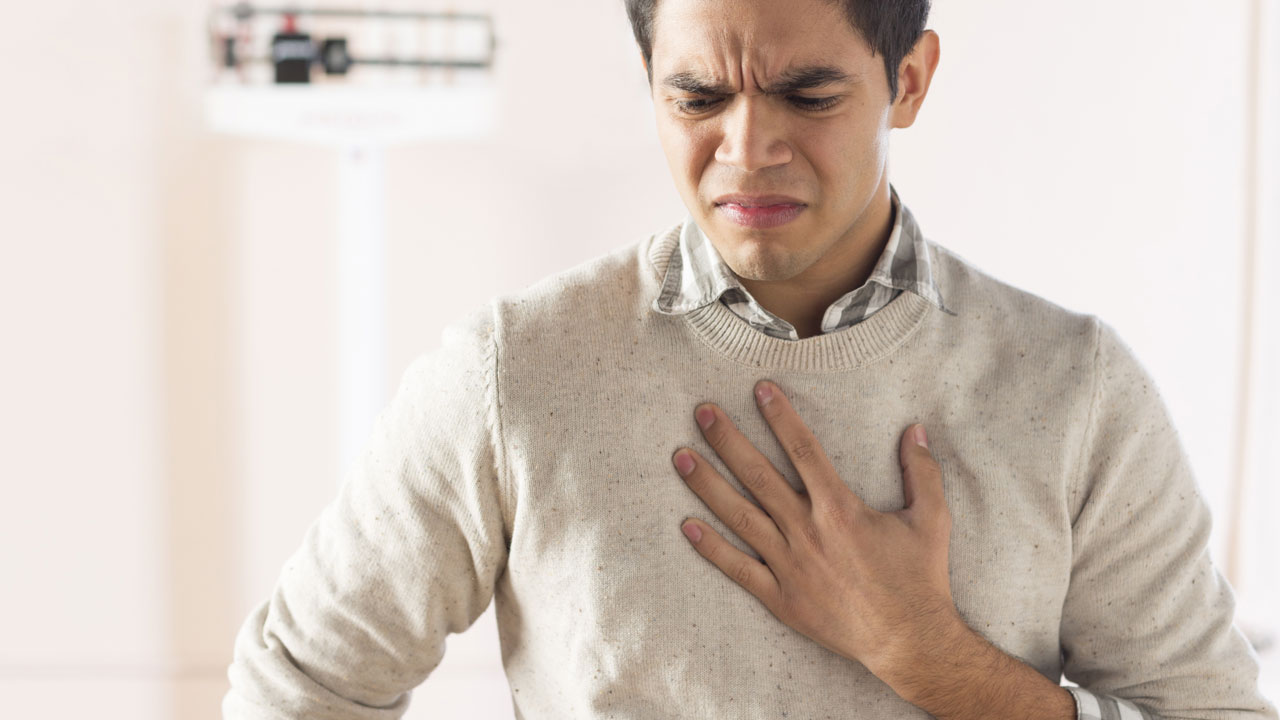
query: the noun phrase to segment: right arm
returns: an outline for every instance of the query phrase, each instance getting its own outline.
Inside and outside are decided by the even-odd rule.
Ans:
[[[349,472],[337,496],[306,532],[300,548],[287,560],[273,593],[248,616],[235,639],[234,658],[228,671],[232,687],[221,704],[226,720],[305,718],[312,720],[386,720],[404,715],[412,689],[422,683],[443,658],[446,635],[467,630],[489,604],[507,559],[506,509],[497,421],[496,351],[490,303],[444,330],[442,347],[418,357],[405,372],[390,404],[379,414],[364,455]]]

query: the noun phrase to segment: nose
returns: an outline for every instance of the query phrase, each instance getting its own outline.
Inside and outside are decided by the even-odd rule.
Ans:
[[[791,160],[792,152],[784,137],[785,123],[769,105],[768,97],[760,94],[750,96],[737,94],[722,114],[722,136],[715,155],[717,162],[739,168],[746,172],[752,172],[769,166],[785,164]]]

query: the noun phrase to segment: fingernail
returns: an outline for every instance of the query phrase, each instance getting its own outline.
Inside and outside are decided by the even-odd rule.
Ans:
[[[704,430],[714,423],[715,419],[715,414],[713,410],[709,408],[701,408],[696,413],[696,418],[698,423]]]
[[[675,455],[675,464],[678,471],[683,475],[688,475],[694,467],[694,462],[691,456],[687,452],[681,451]]]
[[[916,443],[920,446],[927,448],[927,438],[924,426],[921,424],[916,427],[914,435]]]
[[[701,531],[696,524],[690,522],[685,524],[681,527],[683,531],[690,540],[695,543],[699,541],[701,537]]]
[[[755,391],[759,404],[763,406],[769,403],[772,397],[772,388],[766,383],[762,383],[756,387]]]

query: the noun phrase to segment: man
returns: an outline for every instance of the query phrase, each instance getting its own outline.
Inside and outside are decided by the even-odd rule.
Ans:
[[[1210,517],[1164,405],[1148,373],[1109,325],[997,281],[925,237],[887,179],[888,131],[913,124],[939,60],[939,37],[926,29],[928,1],[628,0],[628,9],[650,82],[661,141],[689,215],[681,224],[493,301],[446,329],[443,347],[414,361],[376,426],[367,453],[287,563],[274,593],[250,615],[238,636],[223,713],[230,718],[396,718],[442,657],[447,634],[466,630],[495,598],[504,661],[518,718],[1277,718],[1276,708],[1257,692],[1257,657],[1232,622],[1235,598],[1208,558]]]

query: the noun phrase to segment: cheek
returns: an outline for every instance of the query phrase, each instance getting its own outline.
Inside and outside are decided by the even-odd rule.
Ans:
[[[798,182],[801,177],[805,177],[805,182],[813,184],[818,195],[815,199],[821,207],[836,201],[846,193],[842,188],[848,181],[847,176],[855,165],[849,156],[849,142],[834,134],[805,133],[798,135],[798,140],[793,143],[793,157],[791,174]]]
[[[668,121],[658,123],[659,139],[672,171],[684,181],[696,187],[701,176],[705,171],[708,159],[714,154],[714,146],[710,146],[706,135],[679,123]]]
[[[824,188],[849,188],[860,183],[865,175],[878,173],[882,154],[887,151],[875,137],[869,137],[859,134],[859,128],[845,126],[838,132],[809,134],[806,138],[803,155],[807,158],[818,181]]]

